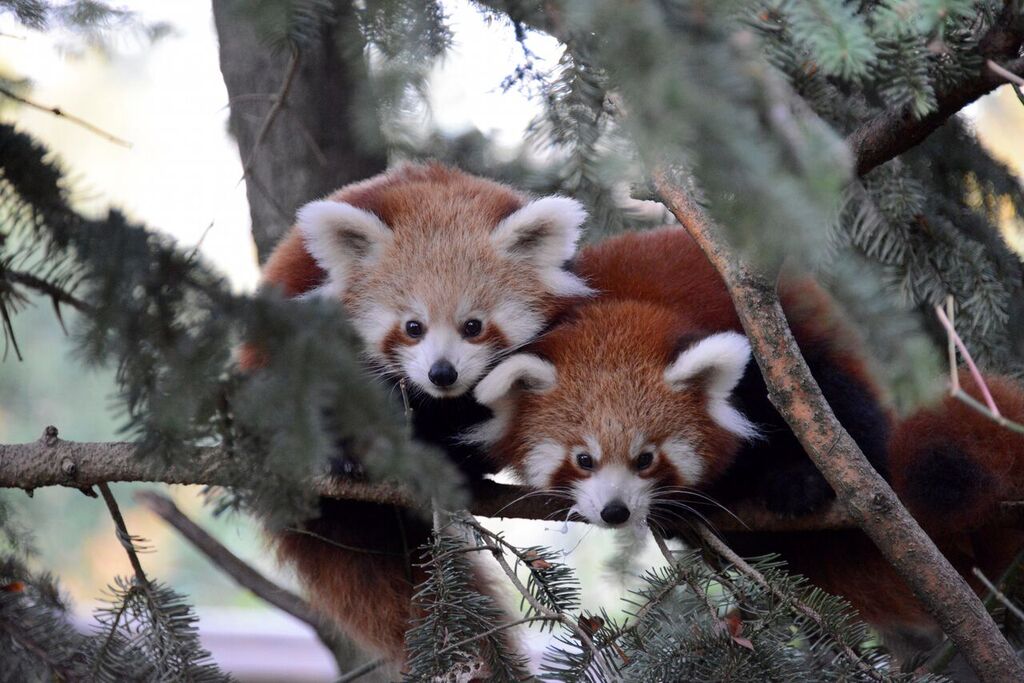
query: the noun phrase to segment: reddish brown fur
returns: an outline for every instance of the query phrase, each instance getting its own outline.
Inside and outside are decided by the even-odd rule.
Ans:
[[[718,445],[697,450],[719,454],[720,462],[708,462],[710,481],[728,465],[736,441],[715,427],[689,396],[669,393],[660,378],[676,350],[674,341],[684,334],[742,330],[726,288],[694,242],[682,230],[664,229],[646,233],[627,233],[582,251],[576,268],[602,296],[577,308],[571,317],[532,348],[557,366],[558,384],[548,394],[517,394],[513,423],[496,447],[499,458],[523,466],[529,436],[583,427],[582,431],[596,431],[613,423],[659,425],[662,432],[684,425],[701,439],[719,439]],[[899,422],[889,444],[893,486],[932,533],[941,550],[977,591],[981,588],[969,570],[976,565],[992,578],[999,575],[1024,545],[1024,531],[980,528],[998,501],[1020,495],[1024,487],[1024,437],[1005,429],[951,397],[939,404]],[[730,540],[744,554],[778,553],[817,586],[848,599],[865,620],[881,627],[934,630],[935,626],[907,586],[865,535],[858,531],[822,532],[792,534],[736,534]],[[827,294],[809,278],[785,277],[780,281],[780,298],[800,346],[825,345],[830,361],[881,396],[859,337],[852,332]],[[974,467],[988,475],[989,485],[973,500],[939,509],[914,503],[911,493],[915,468],[935,444],[953,444]],[[1002,377],[987,379],[1002,413],[1014,421],[1024,421],[1024,390]],[[566,487],[584,475],[568,458],[552,476],[552,486]],[[971,395],[981,398],[967,374],[960,379]],[[654,476],[669,465],[661,458],[648,474]]]
[[[1024,488],[1024,435],[997,426],[991,419],[952,396],[946,396],[937,406],[920,410],[901,422],[892,437],[890,447],[892,467],[893,486],[914,514],[930,532],[939,533],[950,528],[959,530],[976,528],[986,520],[1000,501],[1019,498]],[[911,480],[915,472],[921,471],[923,460],[942,447],[962,452],[981,479],[969,499],[956,501],[955,505],[928,505]],[[988,376],[985,380],[1002,415],[1013,421],[1024,422],[1024,392],[1019,385],[1005,378]],[[960,371],[960,382],[964,390],[978,401],[982,400],[982,395],[967,371]]]
[[[561,442],[571,446],[584,446],[584,435],[597,433],[608,437],[602,464],[627,457],[631,435],[617,431],[617,425],[643,424],[657,427],[645,436],[655,442],[685,431],[700,452],[734,451],[739,442],[705,415],[698,395],[672,393],[662,376],[675,351],[678,339],[692,327],[686,318],[665,307],[643,302],[606,300],[582,305],[575,318],[556,328],[535,345],[533,351],[551,361],[558,369],[558,383],[552,391],[537,395],[520,394],[509,436],[496,445],[499,460],[522,468],[532,434],[562,434]],[[707,464],[712,471],[721,471],[721,462]],[[577,430],[566,439],[567,429]]]
[[[710,333],[728,330],[742,332],[742,327],[724,282],[697,245],[683,229],[669,227],[643,232],[627,232],[584,249],[577,260],[577,272],[601,293],[601,298],[643,301],[666,305],[678,314],[686,316],[692,332]],[[860,351],[863,346],[859,335],[845,320],[829,295],[810,278],[785,274],[780,280],[779,296],[798,343],[803,347],[819,343],[827,344],[832,359],[852,377],[873,388],[878,396],[882,395],[880,386],[874,381],[869,364]]]

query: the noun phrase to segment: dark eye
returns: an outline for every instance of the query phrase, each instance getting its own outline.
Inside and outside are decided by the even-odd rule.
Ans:
[[[576,462],[582,469],[589,470],[593,469],[594,463],[592,456],[589,454],[584,452],[576,454]]]
[[[463,330],[462,332],[464,337],[469,338],[478,336],[482,330],[482,321],[475,319],[470,319],[464,323]]]
[[[411,320],[405,324],[405,333],[411,338],[420,338],[424,333],[424,327],[419,321]]]
[[[642,470],[647,469],[653,463],[654,457],[653,452],[644,452],[640,453],[636,460],[636,470]]]

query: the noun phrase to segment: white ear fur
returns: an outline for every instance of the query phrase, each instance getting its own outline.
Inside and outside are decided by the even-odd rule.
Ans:
[[[553,294],[564,296],[585,296],[594,293],[581,279],[565,270],[563,265],[574,256],[581,233],[581,226],[586,217],[586,211],[578,201],[566,197],[550,196],[530,202],[500,222],[491,233],[491,241],[498,253],[508,258],[526,261],[537,267],[543,280]]]
[[[374,214],[346,203],[319,199],[300,208],[297,214],[297,225],[303,237],[306,247],[317,262],[328,274],[332,288],[344,291],[354,265],[372,263],[392,238],[392,231]]]
[[[750,344],[746,337],[736,332],[723,332],[708,336],[680,353],[664,374],[664,379],[672,390],[680,391],[688,387],[693,380],[699,376],[703,378],[703,387],[708,397],[708,409],[711,416],[720,426],[743,438],[751,438],[757,435],[757,428],[729,403],[729,396],[742,377],[751,357]]]
[[[557,374],[555,368],[551,363],[533,355],[524,353],[514,355],[500,363],[478,383],[474,391],[474,396],[479,403],[492,408],[508,396],[517,385],[525,385],[527,390],[542,393],[554,387],[557,381]]]

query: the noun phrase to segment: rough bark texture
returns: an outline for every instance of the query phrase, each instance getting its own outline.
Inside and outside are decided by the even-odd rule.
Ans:
[[[863,175],[882,164],[918,145],[948,119],[972,102],[1008,81],[986,68],[977,79],[950,91],[938,93],[938,109],[922,118],[915,118],[909,106],[881,114],[865,122],[846,138],[847,144],[853,153],[856,160],[855,170],[858,175]],[[1005,68],[1013,73],[1024,74],[1024,57],[1004,64]]]
[[[725,280],[768,387],[770,399],[790,426],[813,461],[836,492],[838,500],[908,584],[932,616],[959,649],[982,681],[1024,681],[1024,664],[1018,659],[979,599],[898,500],[894,492],[869,463],[855,442],[839,423],[811,375],[788,326],[774,287],[762,276],[735,257],[704,210],[663,171],[655,172],[655,188],[671,211],[694,238]]]
[[[105,482],[129,481],[230,486],[243,479],[227,462],[221,449],[213,447],[195,449],[195,456],[190,462],[171,465],[140,455],[131,442],[73,442],[59,439],[54,428],[48,428],[41,440],[23,444],[0,444],[0,487],[32,489],[50,486],[86,488]],[[709,509],[704,514],[714,528],[727,533],[802,531],[856,528],[856,520],[840,505],[833,505],[813,515],[795,518],[772,514],[756,503],[741,503],[733,507],[730,514]],[[549,520],[566,506],[563,498],[539,495],[525,487],[482,481],[473,490],[472,512],[479,516]],[[413,506],[413,498],[400,486],[341,481],[324,477],[311,480],[311,486],[318,495],[347,499]],[[992,525],[1018,528],[1024,527],[1024,503],[1006,502]]]
[[[332,26],[322,26],[319,39],[299,52],[295,75],[285,87],[292,56],[286,50],[276,54],[266,46],[253,19],[255,11],[249,3],[237,0],[212,0],[213,12],[219,40],[221,69],[230,99],[229,127],[238,144],[242,161],[248,169],[246,180],[253,232],[261,264],[292,222],[297,208],[343,185],[377,174],[386,167],[386,159],[369,102],[364,46],[348,1],[335,1],[336,20]],[[277,100],[284,89],[285,98]]]

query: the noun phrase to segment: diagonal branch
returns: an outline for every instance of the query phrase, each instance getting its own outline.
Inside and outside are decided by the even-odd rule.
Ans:
[[[725,281],[768,387],[770,399],[798,438],[805,451],[836,492],[837,497],[860,528],[864,530],[959,649],[983,681],[1024,680],[1024,664],[1017,657],[978,598],[898,500],[894,492],[870,464],[830,409],[800,352],[782,310],[777,294],[770,282],[733,254],[720,232],[701,207],[663,168],[653,173],[656,192],[698,244]]]

